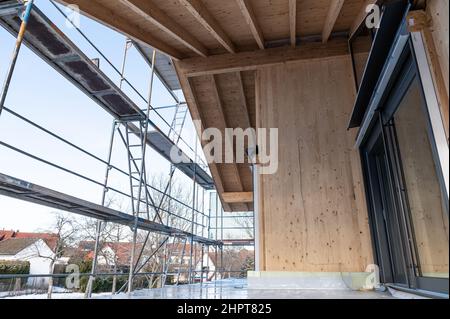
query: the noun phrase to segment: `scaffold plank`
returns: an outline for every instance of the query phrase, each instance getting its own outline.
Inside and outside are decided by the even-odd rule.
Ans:
[[[34,5],[24,40],[25,45],[47,63],[114,117],[121,121],[144,120],[146,115],[129,97],[116,86],[106,74],[102,72],[94,62],[90,59]],[[214,182],[207,172],[183,153],[183,157],[187,159],[181,163],[174,163],[176,167],[190,178],[195,177],[201,186],[209,190],[214,189]],[[17,7],[12,5],[19,2],[15,0],[11,1],[0,2],[0,8],[4,8],[8,14],[0,15],[0,24],[14,36],[17,36],[21,21]],[[167,152],[174,148],[182,153],[180,149],[166,136],[161,131],[155,130],[146,142],[166,159],[172,162]],[[166,60],[161,60],[157,63],[161,69]],[[174,81],[171,86],[176,87]],[[9,10],[14,6],[15,10]]]
[[[180,90],[181,86],[172,61],[171,58],[157,51],[155,66],[155,72],[159,78],[167,88],[173,91],[176,90]],[[151,46],[143,44],[133,40],[133,44],[137,50],[143,57],[144,59],[149,65],[151,68],[151,58],[154,50]]]
[[[116,223],[127,226],[133,227],[135,223],[135,217],[131,215],[87,201],[70,195],[59,192],[22,180],[0,173],[0,194],[22,200],[70,212],[88,217]],[[142,230],[158,233],[170,236],[192,237],[195,242],[201,243],[207,245],[222,245],[219,241],[212,240],[191,234],[191,233],[167,226],[148,220],[142,218],[138,218],[137,227]]]
[[[38,8],[34,7],[32,11],[25,35],[24,40],[25,45],[51,66],[108,112],[116,118],[129,117],[144,118],[145,115],[134,102],[133,102],[113,83],[109,77],[100,70],[93,61],[89,58],[42,13]],[[20,17],[16,14],[0,16],[0,24],[14,36],[17,36],[21,23]]]

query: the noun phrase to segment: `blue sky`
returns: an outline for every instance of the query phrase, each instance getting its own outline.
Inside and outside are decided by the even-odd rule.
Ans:
[[[5,106],[41,125],[106,160],[111,127],[113,118],[27,48],[23,45],[18,61]],[[105,170],[104,165],[48,136],[4,111],[0,117],[0,140],[58,164],[81,173],[99,181],[103,181]],[[0,172],[100,204],[102,188],[31,159],[0,146]],[[52,222],[52,209],[0,196],[0,229],[18,229],[22,231],[31,231],[48,228]],[[125,37],[89,19],[81,17],[81,28],[119,69],[122,61]],[[99,58],[98,53],[73,29],[67,27],[63,17],[48,0],[36,0],[36,5],[73,41],[91,58]],[[148,97],[150,69],[134,47],[129,54],[126,72],[126,77],[144,96]],[[15,40],[7,31],[0,27],[0,80],[3,82]],[[169,165],[151,149],[147,168],[151,175],[168,174]],[[153,106],[173,105],[174,101],[156,77],[153,98]],[[126,154],[122,145],[115,143],[112,163],[126,170]],[[183,133],[183,138],[193,149],[196,139],[190,119]],[[112,185],[127,192],[127,180],[114,173],[111,177]],[[119,83],[119,77],[103,59],[99,66],[115,83]],[[143,109],[146,104],[125,85],[123,90]],[[169,130],[156,115],[152,113],[151,118],[165,131]],[[192,185],[184,175],[177,173],[176,178],[185,185]],[[173,108],[160,113],[170,122],[173,115]],[[189,150],[185,146],[181,145],[182,149]]]

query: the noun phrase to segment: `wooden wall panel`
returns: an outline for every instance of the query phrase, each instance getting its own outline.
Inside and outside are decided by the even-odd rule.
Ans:
[[[372,263],[372,253],[367,214],[358,152],[353,148],[355,132],[348,132],[346,128],[355,97],[355,89],[350,58],[318,60],[294,65],[270,67],[258,70],[256,78],[257,120],[258,127],[279,128],[279,171],[273,175],[260,176],[260,228],[262,232],[261,253],[261,270],[274,271],[364,271],[367,265]]]
[[[428,13],[431,17],[432,23],[431,30],[436,48],[439,61],[441,67],[448,97],[449,93],[449,0],[429,0],[427,3],[427,9]]]

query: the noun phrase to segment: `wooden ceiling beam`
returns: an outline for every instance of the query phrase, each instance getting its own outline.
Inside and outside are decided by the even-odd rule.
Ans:
[[[265,49],[265,46],[263,34],[257,20],[250,3],[249,0],[236,0],[239,7],[244,17],[246,22],[249,26],[251,30],[252,34],[256,41],[260,49]]]
[[[356,17],[349,32],[350,37],[352,37],[356,31],[357,31],[368,15],[367,8],[372,5],[376,4],[379,0],[366,0]]]
[[[133,11],[151,23],[155,25],[193,51],[204,57],[208,56],[208,50],[193,36],[169,17],[150,0],[117,0],[119,1],[128,7]]]
[[[347,39],[334,39],[325,44],[318,42],[304,44],[295,48],[285,47],[262,50],[232,54],[214,55],[207,58],[190,58],[178,61],[180,71],[189,77],[242,71],[255,70],[260,67],[271,66],[280,64],[319,59],[348,55],[348,44]]]
[[[253,203],[253,192],[227,192],[222,194],[224,201],[225,202],[230,204],[235,203]]]
[[[231,53],[235,53],[236,49],[234,44],[226,33],[216,20],[205,7],[200,0],[178,0],[196,19],[226,50]]]
[[[180,72],[177,60],[174,64],[180,83],[181,87],[190,111],[193,120],[197,120],[201,121],[202,125],[201,127],[195,126],[198,136],[201,136],[204,130],[203,123],[205,123],[197,102],[198,98],[197,100],[195,89],[191,79],[187,78],[185,75]],[[231,206],[223,201],[222,194],[225,192],[222,179],[220,172],[216,163],[211,162],[208,163],[216,188],[218,195],[221,199],[222,205],[225,211],[232,211]],[[201,143],[202,147],[206,145],[207,141],[203,141],[201,138]]]
[[[248,108],[247,99],[245,95],[245,91],[243,82],[241,72],[236,72],[237,81],[238,87],[239,92],[238,93],[242,102],[240,105],[242,110],[243,118],[245,123],[245,127],[242,129],[250,128],[252,127],[249,114]]]
[[[290,33],[290,37],[291,45],[294,49],[296,46],[297,37],[296,39],[297,18],[297,0],[289,0],[289,17]]]
[[[337,20],[339,16],[345,1],[346,0],[333,0],[330,5],[327,17],[325,21],[324,27],[322,33],[322,42],[324,43],[328,42],[328,40],[333,30]]]
[[[212,93],[217,104],[219,113],[220,115],[220,119],[221,123],[225,129],[230,127],[227,123],[226,117],[222,102],[220,95],[219,88],[217,84],[216,75],[210,75],[209,77],[212,87]],[[239,192],[243,192],[244,190],[244,186],[237,166],[237,162],[232,164],[227,164],[232,166],[234,176],[238,182]],[[249,208],[246,204],[246,206],[249,211]],[[234,158],[234,162],[236,162],[236,159]],[[233,151],[233,155],[234,157],[234,152]],[[231,138],[233,137],[228,137]]]
[[[168,45],[163,41],[155,37],[148,32],[144,30],[138,25],[131,22],[119,15],[114,11],[100,4],[94,0],[55,0],[64,5],[74,4],[78,6],[82,12],[88,17],[121,33],[124,34],[133,39],[139,40],[149,45],[177,60],[181,59],[183,57],[181,53],[174,48]]]

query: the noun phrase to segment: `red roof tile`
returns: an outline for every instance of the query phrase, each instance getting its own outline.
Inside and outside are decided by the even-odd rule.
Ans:
[[[0,241],[16,238],[14,239],[28,239],[26,238],[35,239],[43,239],[50,248],[55,252],[56,248],[58,241],[59,237],[57,234],[49,233],[33,233],[29,232],[11,231],[0,230]]]

